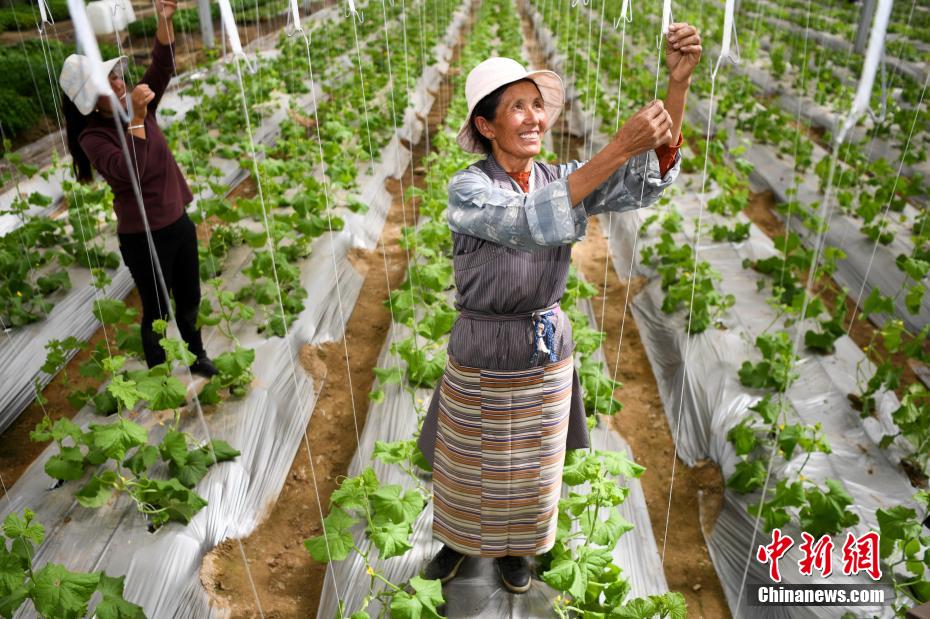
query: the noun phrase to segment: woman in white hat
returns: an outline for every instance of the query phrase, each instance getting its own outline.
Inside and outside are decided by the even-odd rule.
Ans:
[[[151,232],[165,286],[175,301],[177,322],[181,336],[197,359],[191,367],[193,372],[209,377],[218,373],[203,346],[201,335],[196,323],[201,297],[196,229],[185,210],[193,196],[156,120],[155,112],[174,71],[174,31],[172,22],[177,3],[172,0],[156,0],[158,22],[151,64],[137,86],[129,93],[123,78],[125,56],[102,63],[111,91],[99,92],[92,75],[93,68],[87,56],[74,54],[66,58],[59,82],[66,97],[63,101],[69,147],[77,180],[89,183],[95,168],[112,188],[121,253],[138,289],[142,303],[141,337],[146,361],[149,368],[164,362],[166,356],[152,327],[154,320],[168,318],[168,299],[156,274],[146,234],[146,223]],[[141,214],[133,184],[138,183],[145,214]],[[127,163],[123,143],[128,147],[131,163]],[[122,117],[131,111],[128,123]],[[114,98],[122,109],[114,109]]]
[[[571,327],[558,306],[567,282],[572,244],[585,236],[587,217],[604,211],[621,212],[652,205],[678,175],[684,106],[692,74],[702,54],[699,32],[687,23],[670,25],[665,59],[671,74],[666,102],[654,101],[632,116],[609,144],[588,162],[553,165],[533,161],[541,149],[543,133],[553,125],[564,105],[561,78],[549,71],[527,72],[517,61],[493,57],[478,65],[465,80],[469,114],[457,138],[465,151],[486,154],[486,158],[454,175],[449,185],[448,223],[452,231],[458,316],[449,339],[447,370],[434,393],[418,444],[433,468],[434,510],[433,534],[444,546],[426,568],[425,577],[449,582],[466,556],[495,557],[505,587],[516,594],[529,590],[532,581],[528,557],[548,552],[554,544],[565,451],[590,445],[579,380],[573,368]]]

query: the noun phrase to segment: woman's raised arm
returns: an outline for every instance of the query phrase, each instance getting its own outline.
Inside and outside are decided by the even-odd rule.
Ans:
[[[155,95],[148,105],[148,109],[151,113],[155,111],[175,71],[174,54],[173,46],[175,39],[173,23],[173,15],[178,4],[173,0],[156,0],[156,17],[157,21],[156,42],[153,48],[151,63],[139,83],[147,85]]]

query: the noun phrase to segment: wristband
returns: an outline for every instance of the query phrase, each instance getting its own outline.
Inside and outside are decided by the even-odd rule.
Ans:
[[[142,124],[137,124],[139,125],[129,125],[127,129],[131,131],[137,129],[144,129],[146,125]]]

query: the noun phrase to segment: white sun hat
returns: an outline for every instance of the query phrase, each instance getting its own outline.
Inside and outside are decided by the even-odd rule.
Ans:
[[[482,99],[500,87],[524,79],[531,79],[537,86],[541,94],[547,114],[547,126],[552,127],[562,110],[565,98],[564,90],[561,78],[553,71],[541,70],[528,72],[523,65],[513,59],[501,57],[492,57],[480,63],[466,77],[465,91],[468,108],[468,114],[457,136],[457,143],[467,152],[484,154],[484,150],[470,123],[473,110]]]
[[[72,54],[65,59],[59,79],[60,86],[65,94],[83,115],[88,115],[95,109],[100,94],[108,94],[98,92],[93,83],[90,58],[81,54]],[[127,56],[119,56],[119,57],[102,62],[104,76],[108,76],[116,67],[125,72],[127,64]]]

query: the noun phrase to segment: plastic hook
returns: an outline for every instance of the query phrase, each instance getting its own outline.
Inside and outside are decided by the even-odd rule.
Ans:
[[[37,0],[40,16],[40,22],[38,26],[38,30],[40,34],[44,34],[46,25],[50,24],[54,25],[54,20],[48,7],[46,0]]]
[[[618,30],[622,22],[631,23],[632,21],[632,5],[630,0],[622,0],[620,15],[616,20],[614,24],[614,30]]]
[[[364,23],[364,16],[363,12],[358,9],[355,4],[355,0],[347,0],[347,5],[344,14],[347,18],[350,14],[351,15],[358,20],[358,23]]]
[[[297,0],[289,0],[289,9],[288,22],[285,27],[285,33],[288,38],[290,38],[304,31],[300,18]],[[288,30],[290,26],[290,33]]]

